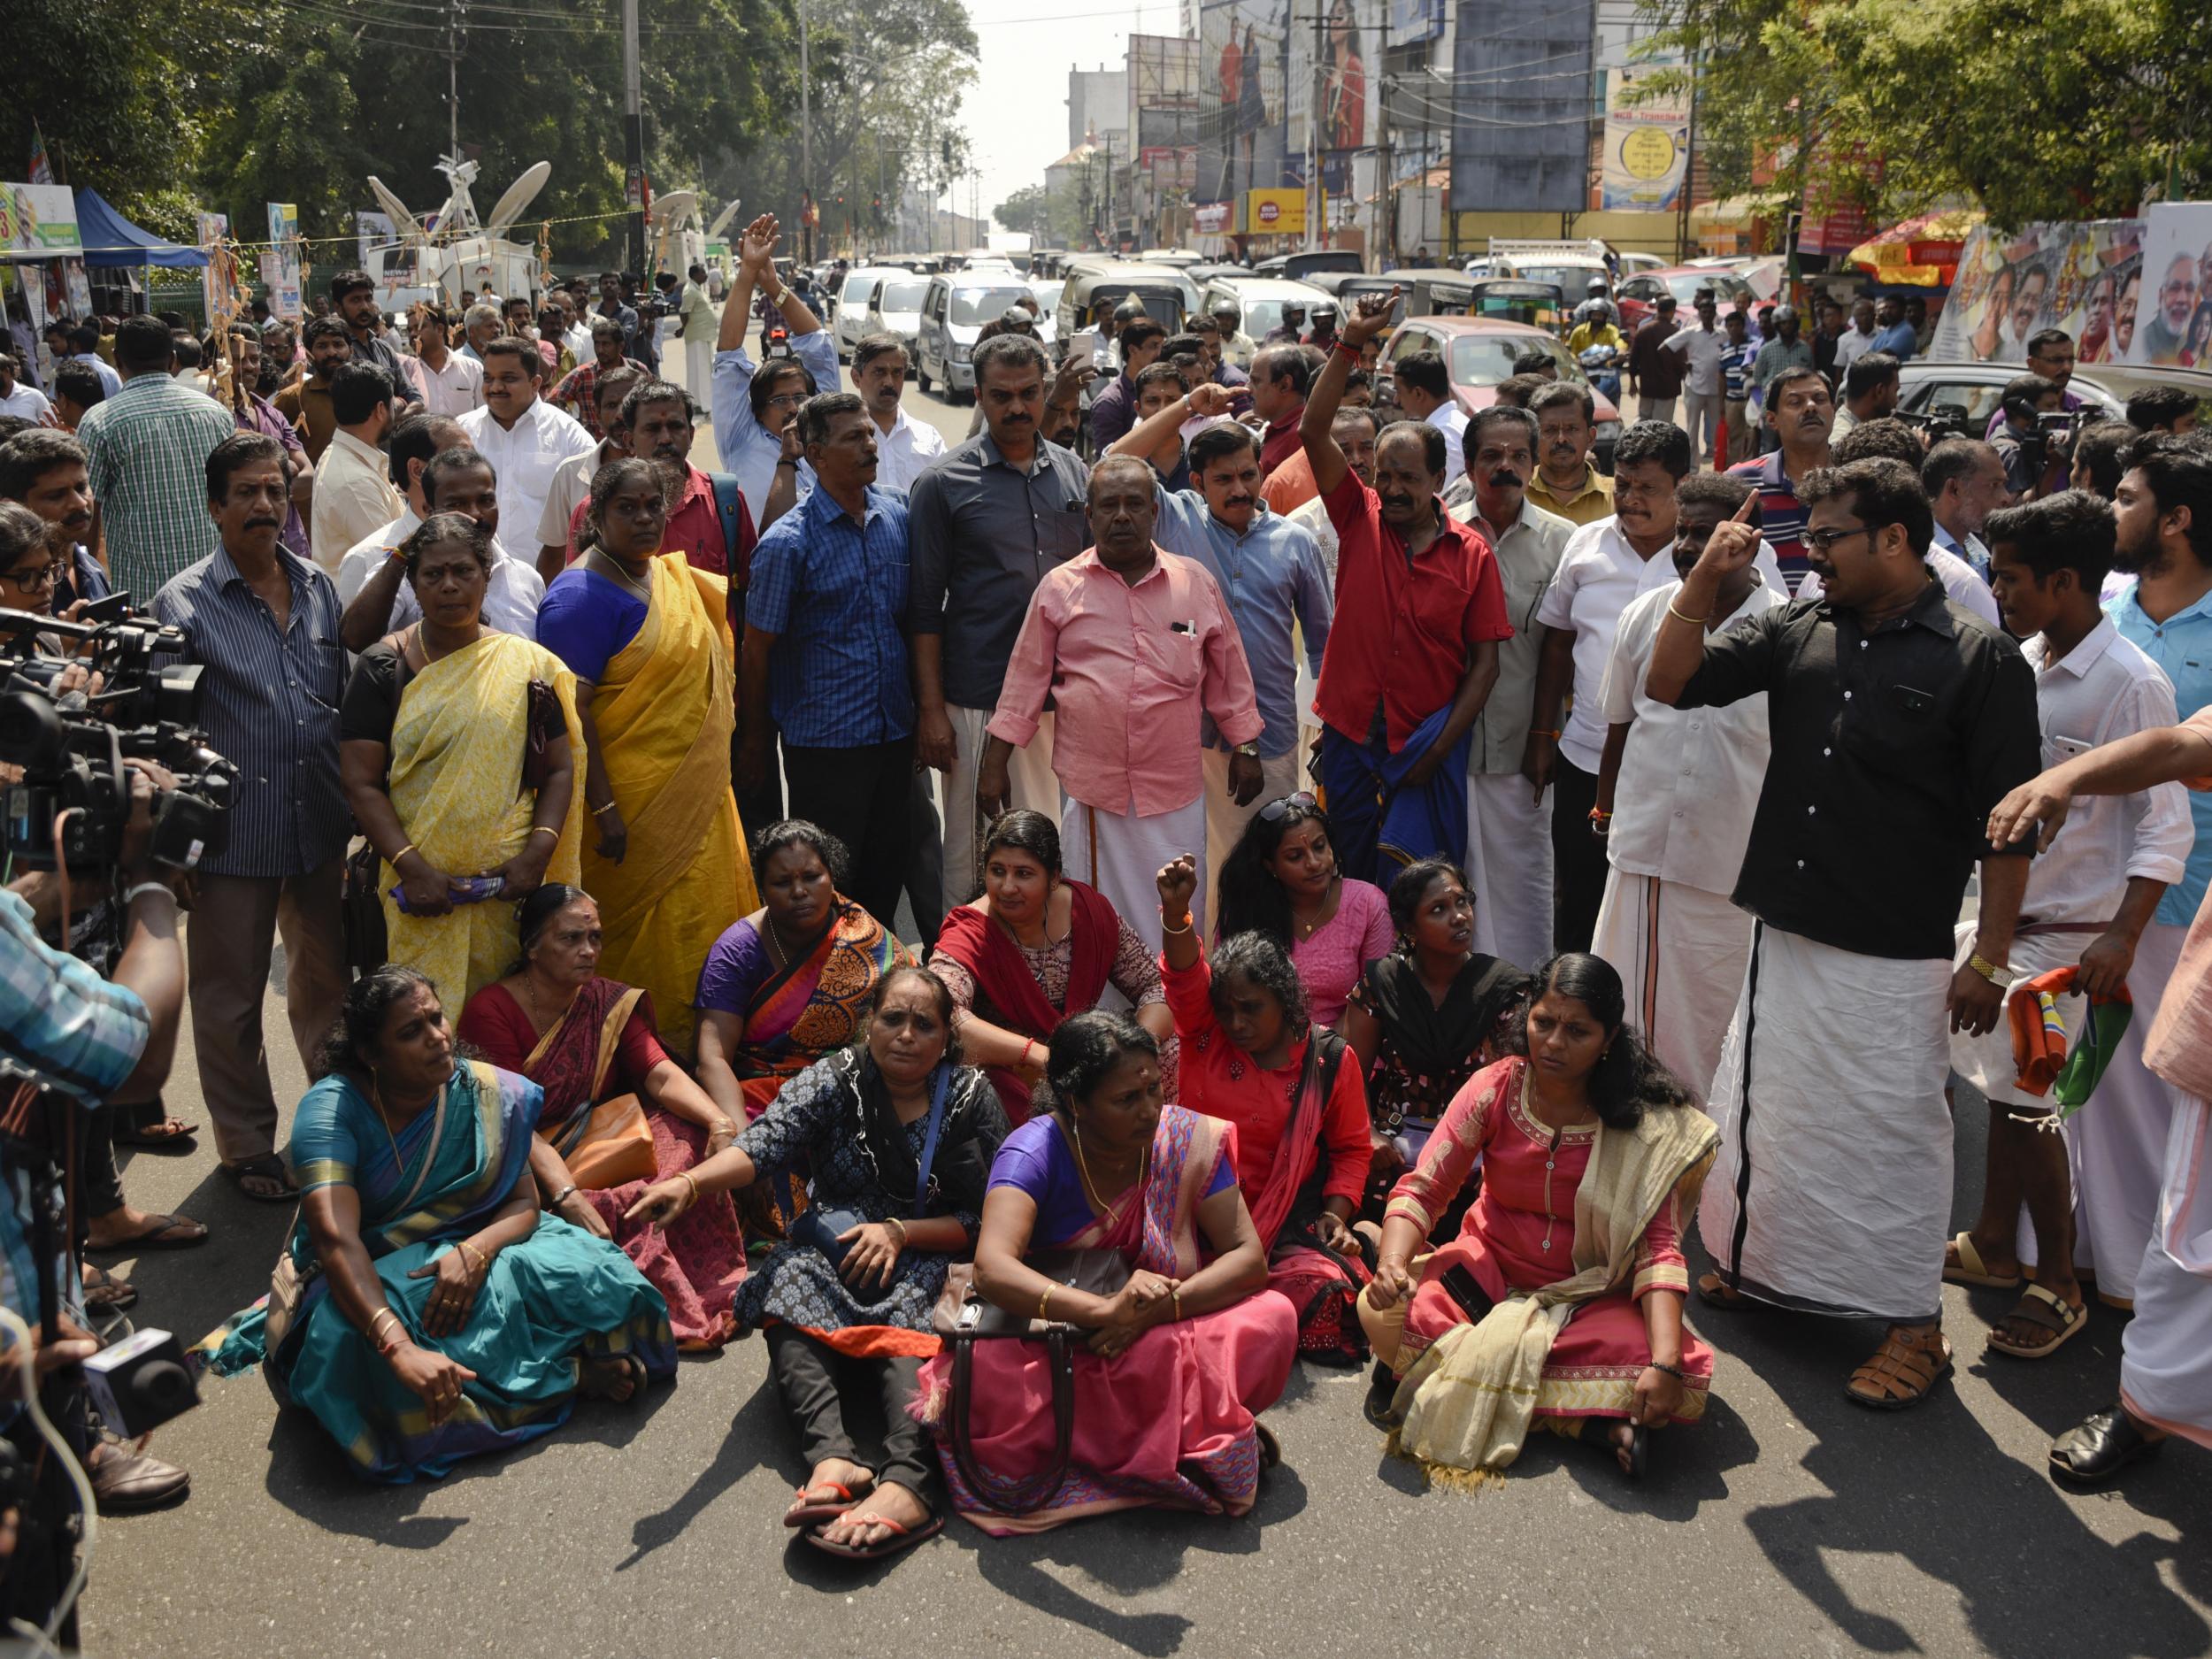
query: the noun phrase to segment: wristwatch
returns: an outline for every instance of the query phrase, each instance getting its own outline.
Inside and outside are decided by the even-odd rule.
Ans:
[[[1256,741],[1248,741],[1235,746],[1233,752],[1237,755],[1256,759],[1260,757]]]

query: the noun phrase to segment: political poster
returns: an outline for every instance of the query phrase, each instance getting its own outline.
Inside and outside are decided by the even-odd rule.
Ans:
[[[82,251],[73,195],[67,186],[29,183],[0,184],[0,196],[6,198],[4,215],[8,234],[0,241],[0,246],[22,257],[39,259],[78,255]]]
[[[273,313],[280,319],[296,322],[303,315],[301,288],[301,246],[296,204],[269,202],[266,206],[271,250],[277,258],[277,280],[271,285],[268,297]]]
[[[1650,79],[1649,73],[1619,69],[1609,75],[1601,180],[1601,206],[1604,211],[1671,212],[1678,208],[1687,162],[1690,129],[1688,88],[1648,96],[1638,96],[1638,81]]]
[[[2147,210],[2137,288],[2139,302],[2133,326],[2122,353],[2125,360],[2147,365],[2212,367],[2212,201],[2154,204]]]
[[[2079,363],[2114,362],[2125,355],[2136,327],[2145,220],[2129,219],[2035,222],[2012,232],[1979,225],[1967,238],[1927,355],[1933,361],[1976,361],[2025,365],[2028,340],[2045,328],[2062,328],[2074,338]]]
[[[389,215],[378,211],[363,210],[355,212],[359,266],[365,270],[374,270],[371,254],[372,249],[397,241],[397,231]]]
[[[203,294],[205,313],[211,328],[224,324],[241,311],[239,290],[239,275],[234,251],[226,245],[230,234],[227,215],[202,211],[196,215],[196,244],[210,256],[203,272]]]
[[[1290,125],[1289,37],[1294,28],[1290,0],[1202,0],[1199,19],[1199,113],[1198,193],[1217,201],[1235,198],[1252,189],[1302,185],[1304,166],[1304,111],[1310,101],[1310,68],[1306,89],[1295,96],[1300,121],[1294,132]]]

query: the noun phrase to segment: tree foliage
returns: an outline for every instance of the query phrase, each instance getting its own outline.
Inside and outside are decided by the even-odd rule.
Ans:
[[[1801,199],[1808,176],[1861,153],[1886,163],[1878,181],[1845,167],[1843,183],[1879,211],[1902,216],[1947,196],[1968,196],[2001,224],[2132,214],[2145,200],[2167,194],[2200,195],[2212,183],[2212,42],[2200,0],[1640,0],[1655,30],[1649,49],[1698,62],[1698,142],[1721,194],[1747,189],[1771,164],[1774,192]]]

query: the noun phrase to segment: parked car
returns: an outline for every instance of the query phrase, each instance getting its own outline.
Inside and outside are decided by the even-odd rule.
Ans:
[[[1201,309],[1210,312],[1217,300],[1227,297],[1239,306],[1240,334],[1256,349],[1269,333],[1282,324],[1285,308],[1294,305],[1304,309],[1310,325],[1317,312],[1339,312],[1338,300],[1323,289],[1307,282],[1274,278],[1254,276],[1217,278],[1208,284],[1201,300]],[[1237,368],[1248,368],[1251,352],[1240,341],[1233,349],[1225,345],[1225,354]]]
[[[908,281],[911,275],[902,267],[882,266],[861,266],[849,272],[834,297],[833,326],[840,359],[849,362],[858,342],[870,332],[870,303],[876,293],[887,281]]]
[[[1696,293],[1709,289],[1716,294],[1722,313],[1730,310],[1738,293],[1750,294],[1755,306],[1758,293],[1739,271],[1724,267],[1678,266],[1637,273],[1624,279],[1615,289],[1615,303],[1623,333],[1630,334],[1654,313],[1660,296],[1670,294],[1677,300],[1681,318],[1688,319]]]
[[[1385,378],[1392,375],[1394,364],[1422,351],[1432,351],[1443,357],[1457,403],[1471,414],[1494,403],[1496,386],[1512,375],[1515,357],[1533,345],[1554,357],[1559,380],[1589,387],[1590,382],[1578,363],[1555,334],[1531,325],[1487,319],[1435,316],[1408,319],[1391,334],[1379,365]],[[1620,412],[1612,401],[1592,388],[1597,435],[1593,454],[1600,471],[1609,474],[1621,427]],[[1378,388],[1378,401],[1383,401],[1385,388]]]
[[[898,335],[906,344],[910,361],[919,362],[918,346],[922,303],[931,279],[905,270],[887,276],[866,302],[864,333],[887,332]]]
[[[2024,365],[1910,360],[1901,366],[1900,410],[1911,417],[1932,416],[1939,406],[1964,407],[1968,435],[1980,437],[1998,409],[2005,383],[2029,372]],[[2212,418],[2212,372],[2128,364],[2101,364],[2078,368],[2068,383],[2070,392],[2111,419],[2125,419],[2125,400],[2137,390],[2157,385],[2180,386],[2198,395],[2202,419]]]
[[[987,270],[980,273],[962,273],[941,274],[930,279],[922,302],[915,359],[918,387],[927,393],[934,379],[943,384],[949,401],[958,402],[964,394],[972,397],[976,384],[971,357],[980,328],[1031,296],[1027,284],[1016,274]]]

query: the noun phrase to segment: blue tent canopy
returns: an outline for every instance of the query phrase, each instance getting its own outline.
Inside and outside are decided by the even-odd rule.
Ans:
[[[199,250],[165,241],[131,223],[95,191],[81,188],[75,192],[78,227],[87,265],[97,267],[141,267],[148,265],[177,269],[204,267],[208,258]]]

